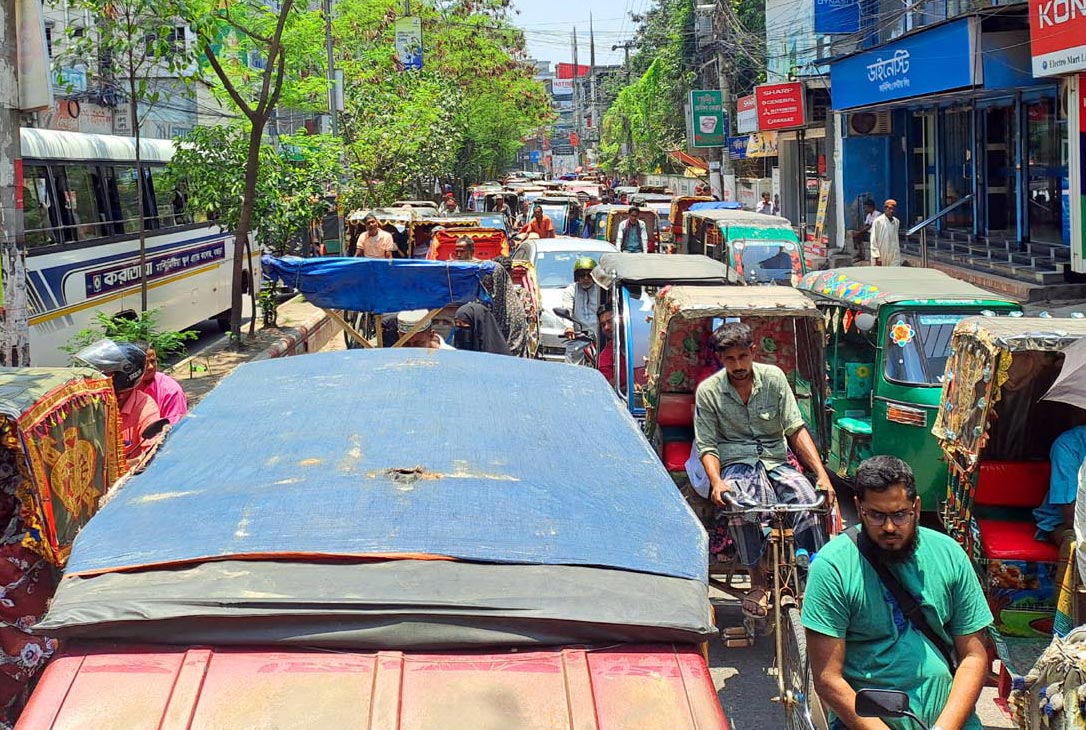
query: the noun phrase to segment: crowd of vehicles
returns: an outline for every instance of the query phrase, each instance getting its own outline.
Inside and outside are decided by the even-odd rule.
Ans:
[[[99,514],[97,499],[118,475],[96,476],[86,509],[74,509],[59,492],[48,511],[33,491],[49,551],[68,565],[40,631],[65,642],[28,703],[17,730],[69,727],[127,730],[190,717],[188,726],[346,728],[362,711],[373,726],[494,727],[599,728],[728,728],[705,661],[707,640],[741,648],[772,637],[778,701],[789,730],[826,730],[828,716],[814,689],[801,620],[810,555],[796,546],[790,525],[796,511],[816,512],[831,536],[842,526],[838,507],[825,502],[714,507],[704,484],[693,477],[695,398],[699,384],[720,371],[709,337],[722,323],[741,322],[752,328],[758,362],[780,366],[823,461],[845,488],[864,458],[888,452],[910,463],[925,519],[959,541],[971,559],[992,610],[991,678],[1024,729],[1073,705],[1051,703],[1059,668],[1046,648],[1086,621],[1081,578],[1086,552],[1036,540],[1031,513],[1048,492],[1048,449],[1057,434],[1086,422],[1086,320],[1022,317],[1021,305],[930,269],[857,267],[808,272],[799,239],[786,220],[702,198],[673,198],[658,190],[621,190],[651,224],[650,253],[621,253],[614,233],[630,205],[587,204],[602,192],[598,182],[521,180],[471,188],[464,213],[445,215],[425,201],[403,201],[371,212],[395,240],[394,260],[348,257],[264,259],[266,273],[295,287],[343,328],[349,351],[245,365],[174,429],[142,473],[127,479]],[[422,331],[450,340],[460,307],[492,297],[493,278],[504,266],[526,307],[533,345],[514,359],[466,352],[402,350]],[[721,628],[709,600],[709,586],[736,597],[744,577],[733,546],[716,539],[733,519],[763,521],[768,538],[769,612]],[[571,316],[562,297],[589,270],[611,334],[574,329],[580,368],[531,361],[570,361]],[[889,688],[859,692],[855,710],[864,717],[911,718],[907,697]],[[504,209],[525,216],[538,209],[555,224],[556,237],[519,239]],[[389,339],[384,325],[411,310],[422,313]],[[614,358],[605,379],[595,372],[605,346]],[[36,448],[43,434],[27,426],[23,448]],[[1083,683],[1068,679],[1058,692],[1075,699]],[[321,706],[293,701],[320,688]],[[245,423],[249,439],[222,439]],[[1079,516],[1079,546],[1086,535],[1085,505]],[[277,414],[291,413],[288,433]]]

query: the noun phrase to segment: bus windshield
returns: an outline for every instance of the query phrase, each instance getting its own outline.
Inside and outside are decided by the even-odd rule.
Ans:
[[[898,312],[890,315],[887,324],[884,373],[889,380],[904,384],[922,386],[940,386],[943,380],[946,363],[950,353],[950,344],[955,325],[969,314],[965,313],[943,314],[915,312]]]

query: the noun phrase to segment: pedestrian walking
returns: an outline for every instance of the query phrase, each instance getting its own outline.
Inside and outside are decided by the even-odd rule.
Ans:
[[[899,232],[900,220],[895,217],[897,202],[891,198],[885,201],[882,214],[876,217],[871,224],[870,239],[871,266],[900,266],[902,262],[899,241]]]

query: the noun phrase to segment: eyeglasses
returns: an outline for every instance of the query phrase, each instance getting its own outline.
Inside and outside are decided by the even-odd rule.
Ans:
[[[868,521],[877,526],[883,526],[888,518],[895,526],[905,526],[914,516],[914,511],[910,509],[901,510],[889,513],[873,510],[869,511],[861,507],[860,512]]]

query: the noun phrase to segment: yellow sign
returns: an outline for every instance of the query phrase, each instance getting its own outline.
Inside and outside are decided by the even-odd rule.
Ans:
[[[816,215],[814,234],[816,244],[820,244],[824,231],[828,208],[828,203],[831,186],[831,180],[822,180],[820,184],[818,205]]]

